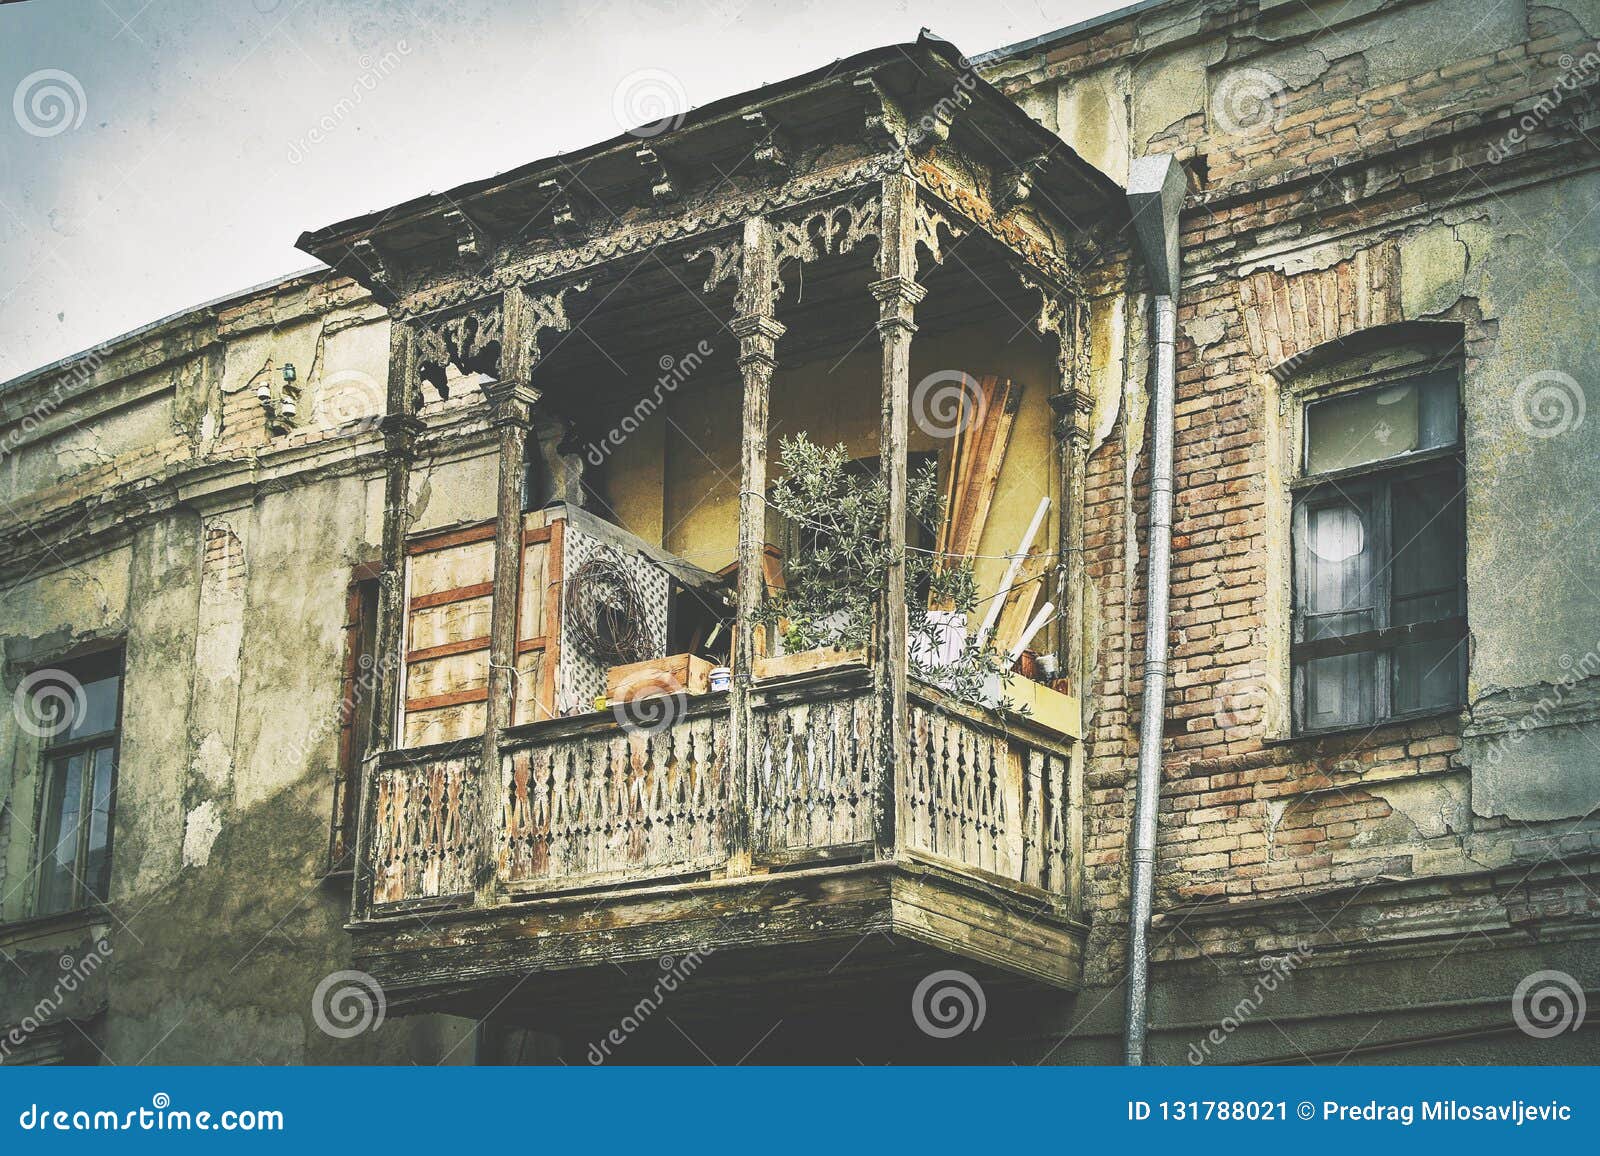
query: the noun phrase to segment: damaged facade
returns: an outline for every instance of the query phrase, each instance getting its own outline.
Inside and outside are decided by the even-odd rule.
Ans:
[[[1512,995],[1537,972],[1561,972],[1571,997],[1600,988],[1600,532],[1593,398],[1600,5],[1268,2],[1143,5],[968,62],[936,40],[880,50],[698,110],[668,131],[620,139],[303,236],[300,244],[330,266],[173,318],[5,386],[4,678],[18,708],[0,718],[7,760],[0,817],[0,1053],[8,1062],[807,1061],[1115,1062],[1122,1057],[1132,823],[1145,662],[1157,285],[1125,192],[1151,153],[1180,163],[1169,652],[1155,846],[1148,1055],[1153,1062],[1593,1062],[1595,1029],[1531,1033]],[[882,471],[888,544],[941,551],[960,527],[907,528],[908,479],[923,460],[960,496],[963,454],[981,463],[963,543],[980,593],[1002,593],[1037,555],[1043,629],[1024,640],[1059,676],[1030,712],[959,701],[908,670],[906,564],[888,568],[867,655],[787,656],[755,613],[809,539],[767,516],[781,439],[802,432]],[[698,656],[733,669],[727,690],[694,684],[663,717],[609,683],[607,657]],[[969,974],[983,1021],[951,1035],[912,1008],[929,975]],[[1003,401],[1005,435],[939,419],[930,388],[952,377]],[[574,593],[605,579],[632,591],[631,654]],[[344,1023],[322,998],[354,971],[382,990],[363,1022]]]

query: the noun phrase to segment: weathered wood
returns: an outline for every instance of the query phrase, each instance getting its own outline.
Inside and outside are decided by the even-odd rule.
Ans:
[[[846,650],[830,647],[824,647],[775,657],[757,657],[754,661],[754,677],[758,681],[789,677],[850,665],[865,665],[868,659],[868,651],[864,648]]]
[[[726,863],[729,847],[727,824],[733,778],[730,773],[727,715],[719,712],[673,718],[669,712],[661,729],[585,728],[573,734],[509,746],[505,753],[499,869],[500,880],[515,892],[577,890],[622,883],[638,886],[657,878],[707,872]]]
[[[475,821],[479,775],[476,755],[413,762],[378,768],[373,776],[372,903],[379,904],[470,894],[482,829]]]
[[[876,841],[876,806],[884,775],[878,762],[874,693],[865,688],[809,695],[797,701],[764,702],[751,708],[750,747],[754,770],[751,795],[752,855],[757,861],[772,862],[810,850]]]
[[[879,605],[879,647],[877,669],[880,769],[875,832],[881,855],[892,856],[898,843],[896,799],[898,782],[906,767],[906,675],[908,640],[905,532],[907,512],[910,345],[915,328],[912,314],[926,291],[916,283],[915,184],[906,173],[887,174],[882,181],[878,279],[870,288],[879,305],[878,333],[882,344],[880,462],[886,493],[882,538],[892,556]]]
[[[737,315],[730,327],[740,341],[738,361],[743,387],[739,512],[737,602],[733,657],[734,679],[730,707],[731,745],[735,771],[729,873],[738,874],[749,870],[750,820],[749,804],[752,763],[750,743],[749,689],[758,648],[756,615],[764,597],[765,498],[767,481],[768,399],[776,358],[776,344],[785,329],[775,318],[778,261],[771,223],[761,216],[746,220],[742,240]]]

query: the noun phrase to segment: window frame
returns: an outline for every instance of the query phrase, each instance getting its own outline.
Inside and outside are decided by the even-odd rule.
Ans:
[[[32,869],[34,873],[29,909],[33,918],[55,918],[104,907],[108,903],[114,857],[117,801],[126,690],[126,651],[121,645],[35,666],[34,671],[58,670],[85,685],[104,680],[105,676],[80,678],[78,672],[86,668],[114,670],[117,684],[113,727],[56,744],[51,738],[42,738],[38,752],[39,776]],[[47,834],[53,785],[72,757],[84,756],[84,769],[80,778],[78,819],[72,879],[72,901],[60,908],[44,909],[47,856],[53,858],[62,839]],[[91,894],[87,874],[96,779],[94,754],[104,749],[110,750],[109,787],[107,791],[104,880],[99,882],[104,895]]]
[[[333,776],[328,850],[324,876],[346,875],[353,871],[358,836],[362,770],[366,755],[374,749],[381,703],[380,680],[384,677],[378,653],[382,604],[381,563],[375,562],[355,566],[346,589],[346,614],[341,685],[339,746]],[[370,658],[370,701],[362,711],[357,686],[364,672],[361,658]]]
[[[1344,379],[1298,397],[1294,425],[1295,475],[1290,482],[1289,549],[1290,591],[1289,624],[1290,721],[1292,739],[1369,730],[1389,724],[1460,712],[1466,697],[1467,646],[1456,645],[1456,703],[1395,712],[1395,653],[1401,645],[1445,638],[1465,640],[1467,632],[1464,418],[1459,364],[1432,360],[1388,367],[1388,372]],[[1309,411],[1318,402],[1412,382],[1421,383],[1441,373],[1451,373],[1455,385],[1456,439],[1451,445],[1403,453],[1380,460],[1314,474],[1305,473],[1309,455]],[[1394,626],[1392,567],[1398,551],[1392,537],[1393,492],[1397,486],[1433,477],[1448,477],[1457,494],[1450,500],[1456,511],[1456,609],[1452,615],[1422,623]],[[1307,638],[1308,614],[1305,603],[1310,571],[1308,515],[1322,497],[1365,500],[1370,513],[1369,535],[1377,554],[1373,560],[1372,628],[1348,635],[1315,639]],[[1371,718],[1316,727],[1307,725],[1309,702],[1308,663],[1326,655],[1373,654]]]

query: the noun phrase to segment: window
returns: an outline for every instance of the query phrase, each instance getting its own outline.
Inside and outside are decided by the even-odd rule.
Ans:
[[[111,838],[121,709],[122,653],[112,652],[61,665],[44,680],[62,691],[56,700],[65,706],[44,736],[44,789],[38,848],[38,886],[35,911],[40,915],[64,912],[106,901],[109,888]]]
[[[1465,659],[1464,513],[1459,410],[1455,372],[1427,374],[1312,401],[1305,406],[1302,476],[1295,484],[1292,660],[1296,726],[1301,733],[1348,728],[1454,708],[1461,705]]]
[[[378,577],[380,563],[358,566],[347,591],[343,680],[339,707],[340,737],[337,765],[335,769],[328,869],[329,873],[349,870],[353,863],[362,765],[371,746],[376,719],[375,705],[381,672],[377,661],[376,638],[380,584]]]

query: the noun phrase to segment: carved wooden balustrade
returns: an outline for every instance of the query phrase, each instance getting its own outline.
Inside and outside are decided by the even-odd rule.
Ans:
[[[1065,894],[1067,882],[1068,749],[993,714],[967,706],[927,688],[910,693],[911,763],[907,788],[906,843],[911,849],[1058,894]]]
[[[727,863],[732,780],[729,770],[729,718],[726,694],[695,698],[662,698],[632,707],[640,717],[624,727],[610,712],[541,724],[532,732],[504,743],[504,820],[499,859],[499,880],[518,892],[583,888],[624,882],[637,883],[711,871]]]
[[[473,822],[480,786],[480,757],[474,753],[459,753],[459,744],[445,750],[396,752],[377,765],[371,776],[371,887],[373,904],[387,904],[470,895],[481,833]]]
[[[756,862],[784,863],[870,852],[874,833],[874,815],[879,797],[873,698],[865,670],[761,690],[752,706],[751,779],[752,854]]]
[[[377,906],[466,895],[473,891],[474,858],[487,842],[497,847],[497,879],[506,892],[520,895],[646,884],[725,873],[733,850],[734,814],[747,801],[751,861],[757,870],[875,857],[875,817],[882,795],[875,703],[869,671],[858,668],[757,686],[750,708],[749,765],[741,776],[731,764],[732,722],[727,694],[654,700],[657,707],[625,721],[608,712],[514,727],[503,744],[498,831],[476,830],[479,758],[455,745],[401,753],[377,765],[372,784],[372,902]],[[931,687],[917,686],[910,696],[910,763],[898,777],[899,850],[1057,895],[1067,894],[1069,747],[1040,727],[954,701]]]

